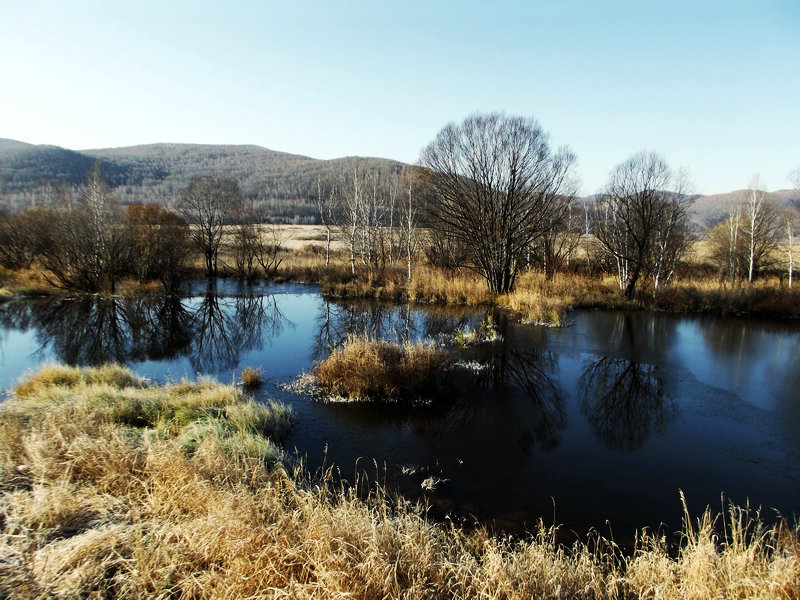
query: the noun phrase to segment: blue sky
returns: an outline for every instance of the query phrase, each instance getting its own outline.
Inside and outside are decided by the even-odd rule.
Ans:
[[[771,190],[789,187],[788,172],[800,166],[800,0],[556,2],[360,2],[201,2],[118,2],[3,0],[0,4],[0,47],[3,83],[0,89],[0,137],[80,149],[162,142],[250,144],[322,158],[356,155],[381,156],[411,162],[444,125],[475,111],[501,111],[538,118],[554,145],[568,144],[576,154],[584,194],[601,189],[612,166],[645,148],[661,152],[673,167],[688,167],[698,193],[714,193],[745,187],[756,172]]]

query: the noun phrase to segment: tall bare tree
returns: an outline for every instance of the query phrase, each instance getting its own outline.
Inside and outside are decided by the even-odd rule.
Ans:
[[[452,236],[468,253],[468,267],[483,275],[491,293],[504,293],[513,289],[519,268],[529,247],[557,224],[557,198],[571,194],[571,172],[576,157],[565,147],[553,153],[548,142],[548,136],[535,119],[494,113],[486,114],[476,113],[469,116],[460,124],[451,123],[443,128],[421,154],[420,165],[427,170],[427,182],[432,192],[429,203],[429,219],[432,228],[444,236]]]
[[[99,166],[96,162],[79,191],[77,201],[66,188],[61,188],[52,207],[45,209],[50,216],[49,222],[40,224],[38,235],[41,240],[39,259],[43,266],[49,273],[48,278],[53,284],[63,288],[94,292],[106,290],[115,291],[116,282],[130,265],[128,231],[122,211],[112,198],[110,189],[103,178]]]
[[[242,209],[242,196],[238,185],[233,179],[205,176],[192,178],[179,204],[179,213],[190,226],[193,241],[204,257],[208,277],[216,276],[219,249],[222,241],[224,224],[238,215]]]
[[[652,279],[655,294],[661,282],[669,279],[679,258],[687,245],[687,226],[686,211],[688,203],[685,178],[673,172],[661,156],[653,152],[639,152],[612,170],[604,195],[596,208],[594,227],[594,233],[615,266],[620,288],[628,298],[633,297],[640,281],[648,277]]]
[[[322,225],[325,227],[326,235],[325,264],[326,270],[329,266],[330,260],[332,236],[337,219],[338,206],[337,189],[336,182],[330,182],[323,184],[322,180],[319,176],[317,179],[317,189],[316,204]]]
[[[764,261],[777,247],[780,227],[777,208],[774,202],[768,198],[759,177],[756,175],[751,179],[745,204],[743,230],[747,244],[748,258],[748,282],[752,283]]]
[[[788,287],[791,288],[793,280],[793,253],[794,237],[795,223],[797,219],[797,212],[788,208],[783,215],[783,227],[786,238],[787,257],[788,267]]]
[[[401,204],[400,222],[403,233],[402,238],[404,242],[406,259],[406,276],[410,281],[412,273],[412,266],[417,247],[417,225],[419,210],[419,198],[418,179],[416,173],[413,169],[405,168],[400,176],[400,182],[403,190]]]

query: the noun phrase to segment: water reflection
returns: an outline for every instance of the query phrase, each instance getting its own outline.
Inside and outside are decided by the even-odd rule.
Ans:
[[[555,378],[558,363],[554,353],[533,348],[519,349],[501,346],[502,351],[493,353],[480,361],[480,366],[474,378],[476,383],[484,389],[496,389],[504,392],[515,391],[520,394],[528,401],[531,410],[526,416],[519,439],[520,445],[526,451],[535,446],[547,450],[555,449],[560,439],[560,433],[567,425],[563,393]]]
[[[243,352],[262,349],[266,339],[279,335],[287,321],[281,312],[274,296],[249,295],[231,298],[218,296],[213,292],[208,292],[191,314],[193,336],[190,359],[193,368],[199,372],[214,372],[236,367]]]
[[[469,309],[430,307],[431,310],[421,311],[409,305],[396,305],[373,301],[359,302],[347,302],[324,299],[317,319],[318,333],[315,339],[312,351],[312,360],[322,360],[334,349],[340,346],[352,335],[372,339],[388,340],[398,343],[433,340],[445,337],[453,338],[457,332],[475,325],[481,316]]]
[[[581,411],[587,418],[598,438],[609,448],[630,451],[640,448],[648,438],[653,430],[660,434],[664,433],[668,424],[677,415],[677,405],[665,394],[663,381],[654,365],[617,358],[603,357],[589,365],[580,378],[579,385],[581,396]]]
[[[107,362],[128,363],[149,360],[155,361],[186,357],[196,372],[217,372],[237,366],[241,355],[248,351],[262,349],[267,339],[278,335],[289,322],[280,311],[274,296],[251,295],[232,298],[218,297],[212,289],[200,299],[183,300],[163,297],[117,298],[82,297],[73,299],[59,299],[42,302],[8,303],[0,307],[0,322],[5,328],[22,330],[35,329],[40,356],[49,348],[60,362],[78,365],[95,365]]]

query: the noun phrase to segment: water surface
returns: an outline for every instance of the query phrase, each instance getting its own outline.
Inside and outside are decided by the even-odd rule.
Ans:
[[[27,370],[54,361],[85,365],[113,361],[129,364],[135,372],[159,382],[207,374],[231,383],[244,366],[261,367],[268,381],[256,396],[275,397],[292,405],[298,419],[287,446],[305,457],[310,468],[335,463],[348,478],[358,469],[375,472],[407,496],[427,499],[434,514],[476,519],[516,531],[541,519],[584,534],[590,527],[626,540],[635,528],[662,525],[667,533],[680,528],[679,489],[684,491],[692,512],[722,505],[722,498],[764,507],[768,518],[774,518],[773,508],[790,518],[800,510],[800,346],[800,326],[795,322],[583,310],[572,315],[572,326],[555,329],[524,325],[496,312],[490,316],[502,332],[502,340],[458,350],[460,362],[471,366],[457,371],[449,396],[430,405],[326,404],[282,390],[282,386],[353,334],[398,341],[450,340],[460,330],[474,328],[487,318],[487,311],[453,307],[334,302],[323,299],[315,287],[292,284],[249,287],[223,280],[215,284],[196,282],[182,300],[77,298],[0,304],[0,387],[7,389]],[[432,492],[421,487],[432,476],[438,484]]]

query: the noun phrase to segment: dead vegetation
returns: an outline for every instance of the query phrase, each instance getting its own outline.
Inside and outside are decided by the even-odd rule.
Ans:
[[[81,370],[52,367],[26,379],[0,408],[0,597],[9,598],[385,598],[567,598],[618,599],[753,598],[794,599],[800,597],[800,549],[797,528],[761,526],[756,516],[739,507],[716,519],[707,512],[696,522],[687,515],[679,550],[668,548],[665,539],[642,534],[633,553],[624,555],[610,542],[600,539],[567,547],[557,544],[555,530],[541,525],[523,540],[491,536],[484,528],[468,532],[449,524],[432,524],[418,507],[391,499],[383,489],[374,487],[367,497],[326,477],[312,480],[277,461],[265,460],[265,450],[286,430],[286,413],[277,406],[254,407],[232,388],[208,381],[151,387],[117,367]]]
[[[448,351],[430,346],[417,344],[398,345],[383,341],[377,341],[351,337],[341,348],[334,350],[330,356],[315,366],[313,371],[320,389],[326,398],[340,398],[348,400],[378,399],[383,400],[408,400],[429,399],[437,397],[444,391],[446,382],[453,366],[453,359]]]

